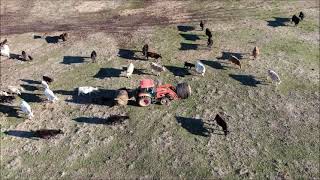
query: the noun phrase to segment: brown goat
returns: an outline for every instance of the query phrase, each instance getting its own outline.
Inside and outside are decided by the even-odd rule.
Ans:
[[[147,55],[149,48],[148,44],[145,44],[142,49],[142,52],[144,56],[148,56]]]
[[[260,52],[258,47],[257,46],[255,47],[254,48],[252,52],[252,55],[255,60],[258,56],[259,56]]]
[[[200,23],[201,31],[205,30],[204,29],[204,23],[201,19]]]
[[[156,59],[161,58],[162,60],[162,56],[159,54],[152,52],[147,52],[147,59],[150,57]]]
[[[214,120],[215,120],[220,127],[222,127],[223,131],[224,131],[224,135],[227,136],[228,132],[229,133],[226,121],[218,114],[217,114]]]
[[[232,55],[231,55],[229,59],[230,62],[234,64],[239,66],[240,70],[241,69],[241,65],[240,60],[236,57]]]

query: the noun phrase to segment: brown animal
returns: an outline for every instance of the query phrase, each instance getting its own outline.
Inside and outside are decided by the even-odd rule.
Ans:
[[[204,29],[204,23],[201,19],[200,23],[201,31],[205,30]]]
[[[31,131],[35,136],[36,137],[44,139],[49,139],[59,134],[63,134],[63,131],[61,129],[55,130],[57,129],[39,129],[41,130]]]
[[[211,48],[213,44],[213,42],[212,38],[208,38],[207,47]]]
[[[147,56],[148,50],[149,49],[148,44],[145,44],[142,49],[142,52],[144,56]]]
[[[240,60],[236,57],[232,55],[231,55],[229,59],[230,62],[231,60],[231,64],[232,63],[239,66],[240,70],[241,69],[241,65]]]
[[[162,56],[159,54],[152,52],[147,52],[147,59],[150,57],[156,59],[161,58],[162,60]]]
[[[205,34],[209,37],[207,38],[212,38],[212,32],[207,28],[206,27],[206,31]]]
[[[60,39],[62,39],[62,41],[66,41],[68,37],[68,34],[66,33],[64,33],[60,35],[59,38]]]
[[[96,59],[97,55],[96,51],[92,51],[91,56],[92,62],[96,62]]]
[[[224,132],[224,134],[226,137],[228,133],[229,133],[226,121],[218,114],[217,114],[214,120],[216,121],[219,126],[221,126]]]
[[[260,52],[258,47],[257,46],[255,47],[254,48],[252,52],[252,55],[255,60],[258,56],[259,56]]]

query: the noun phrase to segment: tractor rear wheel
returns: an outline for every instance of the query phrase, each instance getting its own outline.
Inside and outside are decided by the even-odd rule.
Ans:
[[[187,97],[191,96],[191,87],[186,83],[181,83],[177,85],[176,89],[178,97],[184,99],[189,98]]]
[[[169,105],[170,101],[169,98],[165,97],[164,97],[160,100],[160,104],[163,105]]]
[[[138,102],[140,106],[145,107],[150,105],[151,103],[151,98],[146,96],[142,96],[139,100],[139,102]]]

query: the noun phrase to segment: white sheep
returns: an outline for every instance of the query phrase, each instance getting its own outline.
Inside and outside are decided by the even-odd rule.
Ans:
[[[131,77],[131,75],[132,75],[134,70],[134,66],[133,63],[130,63],[127,69],[127,70],[126,74],[127,78]]]
[[[46,81],[41,81],[42,86],[46,89],[49,89],[49,86]]]
[[[156,63],[151,62],[150,66],[151,64],[151,68],[152,70],[157,72],[157,76],[159,76],[161,72],[167,71],[165,70],[167,69],[163,66]]]
[[[82,86],[84,87],[79,87],[78,90],[78,96],[81,94],[89,94],[94,91],[97,91],[98,90],[97,86],[96,88],[89,86]]]
[[[49,101],[54,102],[55,100],[59,100],[58,99],[52,91],[48,88],[46,88],[44,92],[44,93]]]
[[[23,112],[27,114],[28,114],[28,117],[30,120],[33,116],[34,117],[33,113],[32,113],[30,105],[25,101],[23,99],[20,105],[22,113]]]
[[[10,50],[8,45],[7,44],[3,44],[5,45],[1,46],[0,50],[0,54],[3,56],[10,57]]]
[[[204,76],[206,69],[204,64],[199,61],[197,61],[195,66],[196,72],[202,75],[203,76]]]
[[[268,70],[268,74],[272,81],[277,83],[278,84],[282,83],[281,82],[279,75],[274,71],[272,70]]]
[[[13,86],[8,86],[8,89],[11,94],[16,94],[21,95],[21,92],[25,92],[24,88],[23,87]]]

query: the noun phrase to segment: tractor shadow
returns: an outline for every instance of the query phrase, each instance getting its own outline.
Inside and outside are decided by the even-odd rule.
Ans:
[[[192,26],[182,25],[178,25],[177,27],[178,31],[185,32],[192,31],[196,29]]]
[[[211,67],[215,69],[224,70],[226,70],[227,66],[225,66],[220,63],[216,61],[202,60],[199,61],[202,62],[202,63]]]
[[[19,115],[18,111],[20,111],[13,106],[6,105],[0,104],[0,113],[5,114],[7,118],[8,117],[22,118]]]
[[[200,40],[200,37],[197,35],[193,34],[189,34],[179,33],[181,37],[182,36],[185,40],[192,41]]]
[[[62,60],[61,64],[65,64],[69,65],[72,64],[83,63],[85,60],[85,58],[89,58],[90,57],[76,56],[64,56],[63,61]]]
[[[107,78],[116,77],[120,77],[122,71],[121,69],[111,68],[101,68],[95,76],[94,74],[94,78],[102,79]]]
[[[136,54],[134,53],[138,52],[142,52],[137,50],[123,49],[119,49],[118,54],[118,56],[125,59],[134,60],[145,60],[147,59],[136,56]]]
[[[252,75],[241,75],[229,74],[230,77],[238,81],[243,85],[254,87],[257,87],[257,85],[268,85],[262,81],[256,79],[256,77]]]
[[[114,116],[106,118],[92,117],[78,117],[74,119],[73,120],[79,123],[96,124],[112,125],[123,124],[126,119],[124,118],[127,116],[122,116],[114,115]],[[115,117],[117,118],[114,118]]]
[[[13,130],[8,130],[10,131],[6,131],[3,133],[9,136],[13,136],[21,138],[26,138],[31,139],[36,138],[35,134],[33,132],[29,131]]]
[[[208,137],[210,133],[209,129],[204,126],[204,122],[201,119],[189,118],[184,117],[176,116],[176,119],[178,123],[179,124],[185,129],[189,132],[195,135],[204,136],[204,137]]]
[[[222,52],[222,53],[221,57],[217,57],[218,60],[228,60],[231,56],[235,56],[236,57],[240,60],[244,58],[244,53],[240,53],[226,52]]]
[[[291,18],[274,17],[273,17],[274,19],[275,20],[266,21],[268,22],[268,26],[275,27],[288,26],[287,23],[291,21]]]
[[[184,77],[188,75],[192,75],[188,70],[187,68],[174,66],[165,66],[166,69],[172,73],[173,73],[174,76]]]

